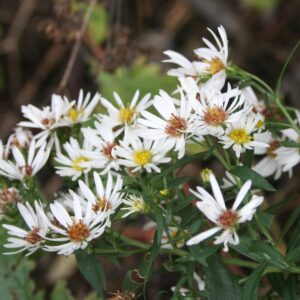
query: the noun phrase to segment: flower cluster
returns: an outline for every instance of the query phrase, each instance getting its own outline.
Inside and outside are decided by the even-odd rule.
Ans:
[[[170,58],[164,61],[178,66],[167,73],[178,78],[178,85],[172,95],[162,90],[152,97],[149,93],[142,97],[137,90],[130,101],[123,101],[117,93],[113,94],[114,101],[107,100],[97,93],[92,98],[90,93],[85,96],[81,90],[77,101],[57,95],[52,95],[51,104],[40,109],[32,105],[22,106],[22,112],[26,121],[18,122],[18,127],[4,146],[0,140],[0,173],[5,179],[5,185],[0,187],[0,213],[4,215],[7,205],[15,205],[24,221],[23,226],[3,224],[9,235],[8,243],[3,246],[17,253],[25,250],[29,255],[38,249],[68,255],[79,249],[84,249],[108,230],[117,214],[119,219],[132,218],[133,213],[143,213],[153,217],[158,212],[166,219],[161,235],[160,247],[169,250],[198,244],[218,233],[214,241],[215,245],[223,244],[224,251],[228,251],[230,245],[237,245],[240,241],[237,231],[242,224],[251,220],[264,198],[250,187],[257,188],[252,182],[233,172],[234,167],[246,166],[251,174],[267,177],[274,174],[276,180],[285,172],[292,173],[292,169],[300,162],[300,112],[293,110],[290,115],[285,111],[288,121],[283,124],[285,129],[273,129],[267,122],[277,117],[270,113],[267,101],[259,100],[251,86],[246,87],[230,75],[235,69],[229,59],[228,40],[224,28],[220,26],[217,34],[210,30],[214,41],[203,39],[205,46],[194,50],[196,57],[194,61],[190,61],[180,54],[169,50],[164,53]],[[226,170],[221,189],[213,171],[204,168],[202,172],[203,184],[210,184],[213,196],[200,186],[187,192],[197,197],[194,208],[190,203],[190,209],[198,208],[206,218],[202,224],[204,231],[195,235],[187,229],[178,208],[172,216],[172,206],[178,200],[180,192],[176,195],[169,191],[169,184],[176,176],[172,167],[186,156],[189,144],[200,146],[202,150],[217,158]],[[41,201],[40,195],[30,200],[20,196],[22,189],[29,193],[39,171],[51,160],[58,176],[65,177],[72,188],[59,194],[50,205]],[[106,113],[93,113],[97,105],[102,105]],[[229,188],[231,193],[229,198],[226,194]]]

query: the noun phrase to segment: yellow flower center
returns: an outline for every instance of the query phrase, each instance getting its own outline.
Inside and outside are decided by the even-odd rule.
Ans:
[[[83,171],[85,168],[79,165],[83,162],[87,162],[91,160],[90,159],[86,157],[82,156],[79,157],[73,161],[72,166],[73,169],[77,171]]]
[[[218,107],[210,107],[205,113],[203,118],[205,123],[206,123],[213,126],[219,126],[226,120],[228,116],[226,111],[223,110],[225,109]]]
[[[68,228],[68,235],[71,241],[80,242],[84,241],[89,236],[90,232],[90,231],[86,224],[81,220],[78,221],[80,222],[75,222],[77,221],[73,220],[73,224]]]
[[[132,207],[133,207],[135,211],[143,211],[145,207],[145,205],[143,199],[138,197],[132,197],[133,202],[132,203]]]
[[[122,123],[125,124],[123,123],[131,124],[133,120],[133,116],[135,112],[135,109],[131,108],[121,108],[119,112],[119,116],[121,123]]]
[[[150,150],[143,150],[139,151],[136,151],[134,155],[134,160],[138,165],[143,166],[151,162],[152,158],[152,154]]]
[[[256,125],[256,128],[259,129],[263,127],[264,123],[264,121],[263,120],[259,120]]]
[[[80,116],[84,114],[84,111],[82,109],[78,110],[74,108],[70,108],[72,109],[69,109],[67,115],[68,113],[68,116],[72,121],[74,123],[77,121]]]
[[[209,71],[211,75],[213,75],[226,68],[225,67],[225,66],[223,62],[217,57],[213,58],[212,60],[208,61],[206,62],[208,62],[210,66],[208,67],[208,71]]]
[[[252,139],[253,138],[249,135],[248,135],[246,130],[242,128],[243,129],[234,129],[230,132],[229,137],[237,144],[244,144],[249,143]]]

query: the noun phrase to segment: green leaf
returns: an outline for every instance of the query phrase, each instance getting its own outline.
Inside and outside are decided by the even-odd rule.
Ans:
[[[98,76],[98,80],[101,86],[101,92],[104,97],[111,99],[114,91],[118,93],[124,102],[125,105],[131,101],[136,90],[140,90],[140,95],[142,96],[148,93],[155,94],[159,93],[159,89],[163,89],[167,92],[172,92],[176,87],[176,79],[161,73],[160,66],[155,64],[146,64],[145,59],[140,59],[135,62],[135,64],[129,68],[118,68],[114,74],[101,71]]]
[[[251,168],[253,160],[254,155],[254,151],[252,148],[252,150],[247,149],[245,155],[244,165],[248,167],[249,168]]]
[[[279,241],[281,241],[285,235],[293,225],[298,219],[300,212],[300,206],[299,206],[292,212],[285,224],[281,232],[281,237],[280,235]]]
[[[295,276],[291,275],[286,276],[286,274],[274,273],[267,275],[268,280],[271,284],[274,290],[277,291],[280,296],[280,299],[289,300],[296,300],[300,299],[299,289],[297,288],[297,284],[295,281]]]
[[[240,243],[237,245],[231,245],[230,247],[232,248],[239,253],[245,256],[258,262],[262,261],[262,257],[254,251],[253,251],[252,247],[252,243],[253,241],[250,237],[246,236],[244,237],[240,237]]]
[[[69,290],[67,289],[66,284],[66,283],[62,281],[57,284],[51,294],[51,300],[74,300],[74,299],[71,294]]]
[[[257,299],[257,289],[262,276],[263,276],[263,274],[268,265],[268,263],[266,262],[264,262],[256,268],[251,274],[248,278],[242,290],[242,300],[250,300]]]
[[[251,249],[262,257],[265,261],[269,262],[269,264],[279,268],[283,270],[286,270],[289,266],[286,262],[284,256],[275,248],[271,246],[265,242],[257,241],[253,241],[251,245]]]
[[[261,189],[266,191],[270,191],[272,192],[277,190],[266,180],[266,179],[256,172],[248,167],[244,166],[238,166],[236,167],[229,172],[237,176],[243,181],[251,180],[252,182],[252,188],[256,188]]]
[[[209,300],[241,300],[241,289],[234,277],[232,275],[225,266],[218,255],[212,255],[207,261],[208,267],[204,268],[205,278],[205,288],[207,292]]]
[[[92,287],[100,294],[101,294],[104,288],[105,291],[106,287],[106,283],[105,274],[100,264],[94,255],[88,254],[85,251],[81,250],[77,250],[75,253],[76,258],[79,270]]]
[[[169,182],[168,185],[169,188],[173,188],[178,187],[188,181],[191,180],[192,177],[188,176],[182,176],[184,177],[176,178],[174,179]]]
[[[90,33],[90,37],[94,40],[95,43],[99,44],[103,42],[105,40],[107,32],[107,14],[104,8],[99,4],[97,4],[94,8],[89,21],[88,26],[88,32]]]

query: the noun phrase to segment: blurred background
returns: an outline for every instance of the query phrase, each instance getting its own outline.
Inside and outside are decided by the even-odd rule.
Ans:
[[[120,93],[121,97],[129,102],[138,87],[144,95],[147,92],[155,93],[161,88],[170,92],[176,87],[176,80],[165,75],[168,65],[160,63],[164,58],[162,51],[168,49],[176,50],[189,58],[193,57],[193,49],[202,46],[201,37],[210,37],[207,27],[215,30],[221,23],[225,28],[229,36],[232,60],[243,68],[261,77],[274,88],[280,70],[292,49],[300,37],[300,0],[171,0],[97,0],[84,1],[76,0],[0,0],[0,138],[5,141],[21,117],[20,107],[30,103],[40,106],[48,104],[53,93],[64,94],[75,100],[80,88],[93,92],[99,91],[104,96],[110,99],[114,90]],[[76,269],[74,259],[51,256],[37,257],[38,264],[22,266],[24,274],[30,274],[35,283],[29,294],[40,289],[45,289],[45,299],[49,298],[55,283],[65,280],[75,299],[85,299],[90,289]],[[289,104],[300,108],[300,51],[298,51],[292,61],[284,78],[283,91]],[[108,291],[114,292],[119,289],[121,280],[128,268],[134,268],[135,257],[125,259],[121,267],[105,260],[101,260],[108,273]],[[176,282],[175,278],[165,276],[163,281],[157,274],[149,284],[149,299],[159,299],[158,293],[163,290],[168,290]],[[280,184],[285,187],[278,199],[297,192],[297,176],[290,180],[284,179]],[[43,189],[50,198],[60,185],[59,179],[55,176],[43,180]],[[1,268],[1,264],[11,269],[14,264],[0,258],[0,277],[6,274]],[[288,213],[294,206],[290,206],[283,213]],[[62,298],[50,299],[71,299],[67,294]],[[160,299],[168,299],[167,293]],[[54,289],[64,289],[62,285]],[[2,298],[6,299],[24,299],[22,298]]]

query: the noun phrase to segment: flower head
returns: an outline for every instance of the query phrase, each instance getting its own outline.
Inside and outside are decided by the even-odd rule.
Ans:
[[[235,245],[239,243],[239,238],[236,232],[236,228],[238,224],[251,220],[257,208],[263,201],[263,197],[253,195],[250,200],[246,205],[239,209],[240,205],[251,187],[251,181],[247,181],[240,190],[235,200],[231,209],[227,209],[223,196],[217,181],[214,175],[210,175],[210,182],[212,187],[214,198],[201,187],[197,187],[197,191],[190,190],[195,196],[201,200],[196,203],[197,208],[211,221],[216,225],[214,227],[203,232],[190,239],[187,243],[187,245],[192,245],[197,244],[218,232],[222,230],[223,231],[220,235],[216,237],[214,243],[217,244],[224,244],[224,251],[228,251],[228,244],[232,244]]]
[[[18,253],[24,251],[28,251],[28,256],[34,252],[38,249],[42,247],[45,241],[45,237],[48,231],[49,225],[49,221],[47,217],[41,204],[37,201],[34,202],[34,210],[32,207],[27,201],[24,206],[24,204],[18,203],[17,206],[20,213],[28,228],[28,230],[25,230],[16,226],[5,224],[4,223],[3,227],[8,230],[8,234],[12,237],[9,237],[8,240],[9,244],[5,244],[4,247],[11,249],[17,248],[18,250],[12,252],[8,252],[4,254],[13,254]]]
[[[106,227],[110,224],[109,215],[107,212],[103,211],[95,215],[92,209],[92,202],[88,201],[84,211],[83,212],[82,204],[85,200],[71,190],[70,193],[70,197],[72,198],[73,202],[72,212],[70,214],[63,205],[56,201],[52,204],[50,206],[51,211],[56,222],[50,223],[50,227],[56,236],[52,238],[47,238],[48,240],[60,244],[56,245],[45,245],[45,251],[56,252],[59,254],[68,255],[79,249],[84,249],[90,241],[99,237],[104,232]]]

